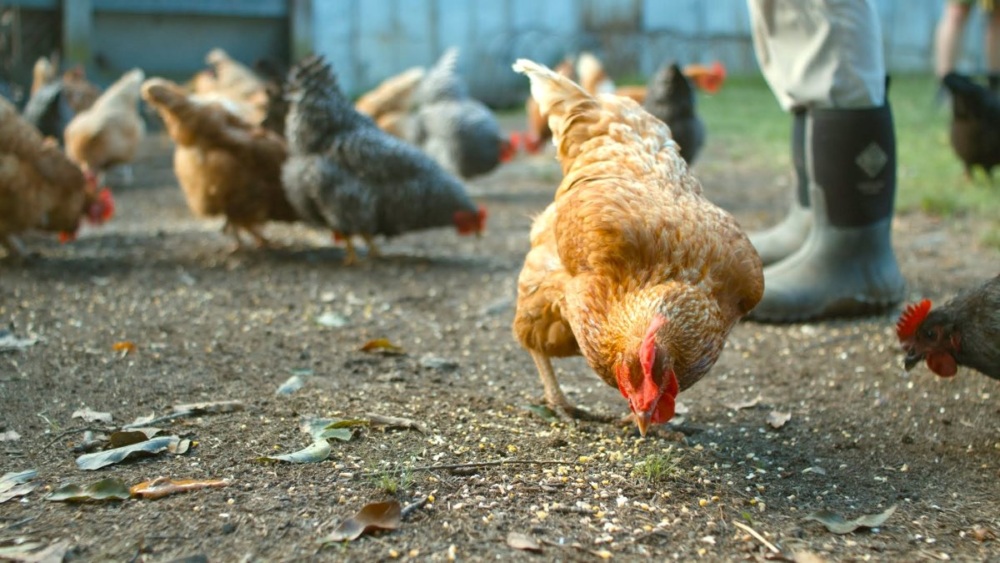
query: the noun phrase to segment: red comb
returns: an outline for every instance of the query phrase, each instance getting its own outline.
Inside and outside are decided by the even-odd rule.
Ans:
[[[911,338],[915,333],[917,329],[924,320],[931,308],[931,300],[925,299],[917,303],[911,304],[904,310],[896,324],[896,330],[898,338],[902,341]]]

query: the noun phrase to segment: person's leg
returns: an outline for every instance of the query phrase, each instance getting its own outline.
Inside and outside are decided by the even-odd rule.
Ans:
[[[763,74],[783,107],[806,109],[805,135],[805,169],[810,191],[813,226],[805,243],[789,257],[765,268],[765,296],[749,316],[755,319],[774,322],[787,322],[835,316],[869,314],[886,310],[904,297],[905,285],[891,247],[891,224],[895,192],[896,166],[894,128],[886,94],[885,71],[879,22],[874,2],[815,0],[785,3],[768,0],[749,0],[756,44]]]
[[[965,27],[970,16],[972,0],[946,0],[942,13],[939,19],[935,34],[934,55],[934,68],[935,76],[940,79],[949,72],[955,69],[955,65],[961,50]]]

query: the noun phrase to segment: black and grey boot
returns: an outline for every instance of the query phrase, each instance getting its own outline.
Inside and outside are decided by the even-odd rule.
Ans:
[[[796,184],[796,189],[790,209],[783,220],[776,225],[764,231],[752,233],[749,236],[751,242],[758,252],[765,266],[786,258],[800,248],[806,240],[812,225],[812,214],[809,208],[809,193],[810,187],[805,154],[806,110],[794,112],[791,137],[791,152]]]
[[[896,147],[891,110],[887,104],[879,108],[810,110],[806,127],[806,160],[814,222],[808,238],[797,252],[764,270],[765,290],[763,298],[750,315],[752,319],[768,322],[792,322],[839,316],[854,316],[881,313],[904,299],[905,286],[890,242],[896,179]]]

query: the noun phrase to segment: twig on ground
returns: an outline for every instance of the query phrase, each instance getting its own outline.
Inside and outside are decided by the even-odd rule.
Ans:
[[[773,553],[780,553],[780,550],[755,530],[749,526],[739,522],[733,521],[732,523],[736,526],[744,530],[760,542]]]
[[[401,510],[400,518],[405,519],[413,512],[421,508],[426,505],[430,497],[429,495],[425,495],[425,496],[405,506]]]
[[[366,478],[376,477],[388,473],[394,473],[424,471],[470,469],[486,467],[493,467],[505,465],[570,465],[574,462],[554,460],[497,460],[499,461],[475,462],[456,464],[445,464],[424,466],[396,468],[387,470],[365,472],[358,474],[359,477]]]

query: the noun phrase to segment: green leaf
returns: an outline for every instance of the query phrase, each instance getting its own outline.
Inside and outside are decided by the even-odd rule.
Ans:
[[[863,515],[852,520],[847,520],[841,515],[828,510],[824,510],[818,511],[806,516],[805,520],[813,520],[822,524],[831,532],[837,534],[847,534],[855,531],[860,528],[875,528],[879,527],[892,516],[896,509],[896,505],[892,505],[882,513],[870,515]]]
[[[549,407],[545,405],[533,405],[525,405],[523,408],[542,418],[544,420],[551,423],[560,421],[558,415]]]
[[[300,464],[303,463],[313,463],[323,461],[327,459],[331,453],[331,448],[329,444],[326,440],[318,440],[309,446],[301,450],[292,453],[273,456],[264,456],[258,459],[261,461],[277,461]]]
[[[117,500],[125,500],[131,497],[128,488],[119,478],[107,478],[85,486],[74,484],[68,484],[54,491],[47,499],[51,501],[74,502]]]
[[[165,436],[126,446],[79,456],[76,461],[79,468],[85,470],[94,470],[121,462],[131,458],[154,455],[170,449],[176,450],[181,440],[178,436]]]

